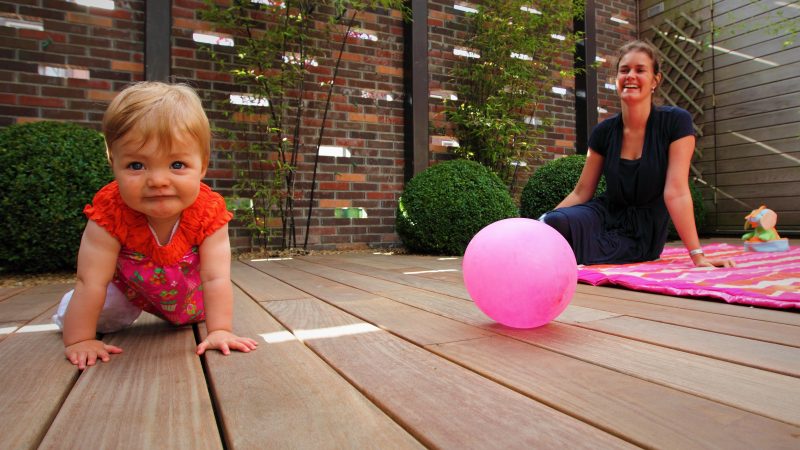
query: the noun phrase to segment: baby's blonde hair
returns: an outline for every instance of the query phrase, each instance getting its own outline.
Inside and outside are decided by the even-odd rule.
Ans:
[[[118,94],[109,105],[104,115],[102,125],[110,161],[113,144],[131,131],[137,132],[143,137],[142,146],[154,138],[160,142],[164,151],[170,150],[174,144],[175,135],[179,133],[186,134],[196,139],[202,151],[203,166],[207,167],[210,156],[210,147],[211,135],[209,121],[203,109],[200,98],[192,88],[184,84],[169,84],[161,82],[140,82],[127,87]]]

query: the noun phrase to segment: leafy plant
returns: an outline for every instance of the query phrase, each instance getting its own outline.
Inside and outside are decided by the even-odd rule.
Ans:
[[[408,182],[399,202],[396,217],[397,231],[407,249],[423,253],[462,255],[473,236],[483,227],[498,220],[517,216],[517,209],[508,191],[497,176],[477,162],[464,160],[451,160],[430,167],[417,175]]]
[[[283,248],[297,247],[297,239],[295,201],[298,163],[302,155],[315,154],[309,197],[309,206],[303,249],[307,246],[309,225],[313,207],[319,151],[347,37],[352,35],[358,14],[368,9],[383,8],[405,10],[402,0],[378,0],[268,1],[234,0],[223,5],[213,0],[206,0],[206,7],[200,16],[212,24],[214,29],[234,35],[234,46],[230,48],[208,45],[203,47],[222,70],[231,73],[236,84],[247,93],[241,105],[225,105],[227,118],[235,114],[251,125],[237,124],[226,130],[216,130],[232,144],[231,157],[236,179],[232,201],[236,206],[237,218],[245,221],[254,235],[256,246],[263,247],[273,241],[275,228],[274,219],[280,219],[279,245]],[[331,78],[321,83],[312,81],[319,61],[334,61]],[[315,149],[309,149],[302,139],[310,122],[319,123]],[[307,99],[321,92],[325,105],[321,108],[310,105]]]
[[[472,16],[469,23],[472,34],[465,44],[479,58],[467,58],[453,69],[454,82],[457,87],[458,100],[447,105],[446,117],[455,127],[455,133],[460,145],[452,150],[458,157],[480,162],[508,182],[512,177],[516,161],[531,161],[540,152],[536,141],[552,123],[552,118],[541,108],[559,79],[569,78],[574,75],[574,70],[565,70],[564,57],[571,59],[576,43],[583,35],[571,31],[573,20],[582,16],[584,9],[584,0],[567,1],[543,0],[535,3],[535,9],[527,0],[500,0],[483,3]]]
[[[113,179],[106,155],[104,139],[99,132],[73,124],[43,121],[10,126],[0,130],[0,233],[3,237],[3,243],[0,247],[0,269],[11,271],[32,273],[75,268],[81,236],[86,223],[82,210],[91,200],[96,191]]]
[[[534,172],[523,189],[520,201],[520,216],[530,218],[538,218],[542,214],[553,209],[572,191],[580,177],[586,159],[586,155],[572,155],[549,161]],[[606,188],[605,178],[601,177],[595,194],[602,194]]]

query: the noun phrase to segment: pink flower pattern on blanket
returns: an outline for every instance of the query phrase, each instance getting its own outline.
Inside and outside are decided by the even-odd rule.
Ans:
[[[784,252],[746,252],[742,246],[726,244],[714,244],[703,247],[709,259],[732,258],[737,266],[733,268],[700,268],[694,267],[684,248],[665,248],[659,260],[633,264],[579,266],[578,281],[594,285],[609,284],[623,286],[629,289],[685,297],[701,297],[721,299],[727,302],[774,308],[800,309],[800,247],[794,246]]]
[[[113,282],[133,304],[145,311],[153,314],[176,325],[181,325],[204,321],[204,310],[202,286],[199,271],[199,255],[196,246],[190,249],[177,263],[169,265],[158,265],[149,256],[126,249],[121,250],[117,263],[117,267]]]

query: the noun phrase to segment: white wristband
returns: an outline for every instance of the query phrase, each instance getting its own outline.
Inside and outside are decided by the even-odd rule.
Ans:
[[[689,253],[690,257],[696,255],[700,254],[703,255],[704,253],[701,247],[696,249],[690,250]]]

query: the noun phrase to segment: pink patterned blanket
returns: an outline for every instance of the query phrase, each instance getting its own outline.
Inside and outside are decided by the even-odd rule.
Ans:
[[[684,248],[666,248],[658,261],[617,265],[579,266],[578,277],[579,282],[595,285],[609,284],[622,286],[634,290],[652,292],[684,297],[701,297],[721,299],[727,302],[774,308],[800,309],[800,247],[792,246],[789,251],[769,253],[743,251],[743,247],[727,244],[714,244],[703,247],[708,258],[729,258],[735,260],[736,268],[698,268],[694,267]]]

